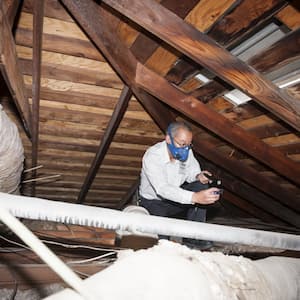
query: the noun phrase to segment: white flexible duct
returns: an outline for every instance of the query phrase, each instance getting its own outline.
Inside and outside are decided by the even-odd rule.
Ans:
[[[8,210],[15,216],[29,219],[42,220],[97,227],[109,229],[118,230],[166,235],[208,240],[227,243],[235,243],[258,246],[294,250],[300,250],[300,236],[282,233],[277,233],[259,230],[255,230],[218,225],[187,221],[147,215],[127,213],[109,209],[46,200],[38,198],[26,197],[0,193],[0,205]]]
[[[300,300],[300,260],[295,258],[275,257],[254,261],[240,256],[230,256],[215,252],[203,252],[189,249],[179,244],[161,240],[158,246],[145,250],[120,252],[121,257],[111,266],[85,280],[83,284],[86,289],[97,288],[97,294],[107,300],[172,300],[282,300]],[[46,298],[49,300],[61,300],[66,299],[83,300],[69,289]]]
[[[4,111],[1,104],[0,106],[0,191],[8,193],[13,193],[18,194],[21,175],[23,169],[24,151],[17,127],[9,118]]]

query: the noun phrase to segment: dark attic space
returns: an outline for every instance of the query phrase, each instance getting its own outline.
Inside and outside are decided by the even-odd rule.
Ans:
[[[300,135],[300,1],[266,0],[101,0],[0,0],[0,299],[19,300],[59,299],[156,300],[178,299],[233,300],[300,300]]]

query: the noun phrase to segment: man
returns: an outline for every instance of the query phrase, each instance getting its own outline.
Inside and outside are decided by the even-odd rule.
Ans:
[[[198,161],[195,158],[191,149],[192,135],[192,131],[189,125],[183,122],[174,122],[169,125],[166,134],[165,141],[160,142],[149,148],[146,152],[143,158],[141,177],[141,181],[139,189],[140,199],[140,205],[147,209],[150,214],[160,216],[181,218],[193,221],[206,222],[206,210],[203,206],[216,202],[220,197],[218,188],[208,186],[209,180],[205,175],[212,175],[207,171],[201,171]],[[207,241],[197,241],[189,239],[183,239],[188,244],[193,243],[201,246],[210,245]]]

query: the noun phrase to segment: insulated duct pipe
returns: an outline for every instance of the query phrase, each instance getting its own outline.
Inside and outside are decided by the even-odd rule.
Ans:
[[[84,280],[83,285],[88,291],[96,287],[97,294],[106,300],[164,300],[168,299],[177,300],[287,300],[300,300],[300,258],[270,257],[255,261],[239,256],[232,256],[217,252],[204,252],[192,250],[177,243],[161,240],[158,245],[146,250],[140,250],[135,252],[126,250],[119,252],[119,258],[115,263],[102,271]],[[84,300],[79,295],[68,289],[46,298],[48,300],[63,300],[67,299],[78,300]]]
[[[181,220],[167,218],[163,217],[151,216],[121,212],[116,210],[67,203],[36,198],[20,196],[0,193],[0,205],[10,211],[14,216],[22,218],[59,222],[63,223],[97,227],[108,229],[134,232],[149,233],[190,238],[228,243],[235,243],[258,246],[294,250],[300,250],[300,236],[296,235],[240,228]]]
[[[19,135],[18,129],[16,125],[12,122],[3,109],[2,105],[0,105],[0,171],[0,191],[7,193],[19,194],[19,187],[21,175],[23,169],[24,151],[21,139]]]

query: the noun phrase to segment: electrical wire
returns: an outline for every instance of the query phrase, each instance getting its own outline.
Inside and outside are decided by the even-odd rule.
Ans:
[[[85,245],[72,245],[56,242],[45,240],[40,240],[45,243],[59,245],[68,248],[72,248],[76,249],[79,248],[83,248],[95,250],[100,251],[109,251],[111,252],[107,253],[94,257],[83,260],[64,262],[67,264],[79,264],[89,262],[103,258],[107,257],[108,256],[115,255],[118,251],[119,250],[111,251],[111,249],[99,248],[89,246]],[[0,238],[10,243],[11,243],[19,246],[25,249],[16,249],[21,251],[28,250],[32,251],[32,249],[28,247],[23,244],[19,243],[4,237],[5,236],[0,235]],[[0,252],[2,252],[1,249],[0,248]],[[2,251],[4,252],[6,252],[6,251]],[[104,261],[107,262],[109,261]]]
[[[33,250],[29,247],[25,246],[25,245],[14,241],[4,237],[5,236],[0,235],[0,238],[8,242],[21,247],[31,251]]]
[[[93,261],[101,259],[108,256],[116,254],[113,252],[109,253],[107,253],[102,255],[87,259],[75,261],[68,261],[67,264],[79,264]]]

